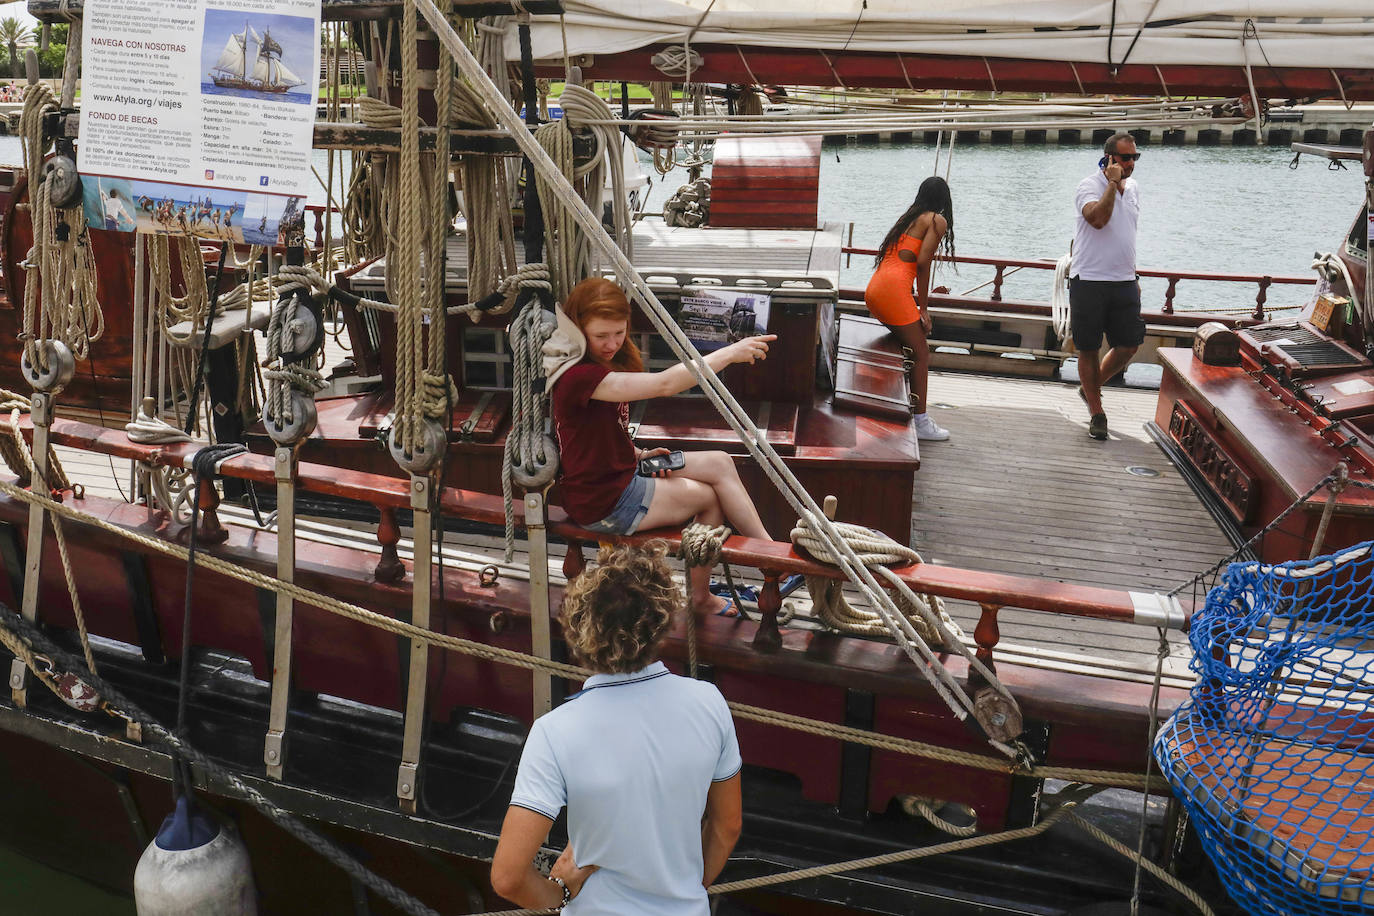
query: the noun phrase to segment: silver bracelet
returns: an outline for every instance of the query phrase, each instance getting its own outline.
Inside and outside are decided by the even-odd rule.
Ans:
[[[562,892],[562,901],[554,908],[561,911],[570,902],[572,895],[570,890],[564,880],[558,877],[550,875],[548,879],[559,887]]]

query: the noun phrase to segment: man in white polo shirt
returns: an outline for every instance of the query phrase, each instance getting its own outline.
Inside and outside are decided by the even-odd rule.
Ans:
[[[709,916],[707,888],[723,867],[741,831],[740,756],[730,711],[715,685],[674,675],[655,658],[676,613],[684,612],[681,592],[672,580],[661,546],[603,548],[597,565],[568,586],[562,616],[564,637],[576,656],[595,672],[578,694],[534,723],[527,739],[491,871],[493,889],[503,897],[525,908],[565,907],[569,916]],[[547,878],[534,868],[532,860],[565,806],[569,842]]]
[[[1101,384],[1123,370],[1145,338],[1145,324],[1141,316],[1140,290],[1136,272],[1136,237],[1139,212],[1138,186],[1131,176],[1139,156],[1134,139],[1127,133],[1118,133],[1107,139],[1098,171],[1079,182],[1075,196],[1076,222],[1069,287],[1072,334],[1078,354],[1079,392],[1090,410],[1089,436],[1100,441],[1108,438],[1107,418],[1101,400]],[[1105,358],[1098,359],[1104,334],[1110,348]]]

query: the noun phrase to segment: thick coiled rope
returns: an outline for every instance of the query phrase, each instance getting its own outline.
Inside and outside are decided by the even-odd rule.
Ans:
[[[510,563],[514,558],[515,526],[512,488],[517,484],[526,490],[541,490],[553,481],[558,469],[559,459],[556,443],[545,431],[545,381],[542,359],[542,347],[557,328],[555,316],[543,308],[540,296],[533,296],[509,326],[510,343],[513,357],[512,418],[503,453],[502,488],[505,510],[505,561]]]
[[[891,589],[894,602],[926,644],[960,653],[981,670],[983,666],[963,644],[963,631],[948,614],[940,597],[932,594],[918,595],[890,571],[885,564],[913,565],[923,561],[916,551],[868,528],[846,523],[832,523],[859,561],[873,572],[893,584]],[[843,582],[808,575],[806,582],[817,617],[828,626],[845,633],[890,636],[890,629],[877,613],[851,606],[843,595]],[[800,519],[790,534],[793,543],[819,562],[838,565],[836,554],[828,540]],[[1004,696],[1010,700],[1010,695],[1001,690]]]
[[[511,185],[504,158],[488,156],[465,156],[462,160],[462,203],[467,225],[465,237],[468,257],[467,290],[469,300],[474,301],[484,298],[496,290],[502,278],[515,271],[517,263],[511,205]],[[486,109],[479,94],[465,83],[454,82],[454,120],[471,126],[484,129],[496,128],[496,121]],[[474,312],[471,319],[475,321],[480,317]]]
[[[697,228],[706,224],[709,218],[710,196],[710,179],[703,177],[680,187],[664,204],[663,218],[666,225],[673,227]]]
[[[693,522],[684,528],[681,535],[680,550],[687,586],[690,592],[691,582],[691,572],[694,567],[714,568],[719,560],[725,542],[732,532],[726,525],[712,526],[703,523]],[[698,657],[695,613],[689,604],[685,616],[688,655],[689,675],[695,680],[698,676]]]
[[[49,179],[41,179],[44,157],[49,145],[42,128],[45,116],[59,109],[49,85],[41,83],[28,87],[20,121],[24,166],[30,178],[31,216],[34,242],[21,266],[26,272],[22,339],[29,364],[46,371],[48,348],[37,346],[40,339],[60,339],[78,360],[87,358],[90,342],[99,339],[104,329],[103,313],[97,297],[96,267],[80,198],[73,207],[57,210],[51,202]]]
[[[588,276],[591,257],[589,240],[574,219],[567,203],[546,180],[537,180],[537,187],[547,240],[546,256],[556,301],[563,301],[576,283]],[[575,187],[574,193],[586,200],[587,190],[582,179],[600,162],[600,155],[596,156],[580,170],[575,170],[571,128],[564,118],[537,127],[533,136],[557,166],[564,179]],[[589,208],[600,213],[599,168],[595,204],[588,203]]]
[[[611,109],[597,94],[581,86],[567,85],[560,99],[565,118],[575,130],[584,126],[598,136],[598,147],[605,152],[597,159],[608,167],[611,181],[612,237],[627,257],[633,257],[633,235],[625,185],[621,132],[612,124],[600,123],[615,117]],[[594,194],[599,204],[604,185],[599,170],[593,170],[586,179],[597,187],[588,187],[589,194]],[[599,206],[593,206],[589,196],[588,201],[594,212],[599,212]]]

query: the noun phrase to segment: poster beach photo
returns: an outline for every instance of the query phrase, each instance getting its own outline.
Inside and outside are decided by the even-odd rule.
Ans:
[[[318,50],[315,26],[311,18],[207,8],[201,54],[201,95],[224,95],[309,105],[312,97],[310,82],[318,77],[316,55]]]

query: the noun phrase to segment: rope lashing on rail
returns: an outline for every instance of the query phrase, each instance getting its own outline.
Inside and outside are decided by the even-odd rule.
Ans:
[[[104,330],[104,317],[97,295],[97,271],[80,195],[72,206],[59,210],[50,199],[56,172],[44,173],[44,156],[50,144],[44,135],[43,122],[47,116],[60,110],[50,85],[38,83],[27,88],[19,126],[26,174],[30,176],[30,209],[34,242],[20,265],[26,272],[23,301],[23,342],[25,359],[40,372],[49,370],[49,348],[38,345],[41,340],[54,339],[63,342],[77,360],[87,357],[90,342],[100,338]],[[75,166],[63,157],[60,161]]]
[[[889,635],[888,629],[879,614],[851,606],[843,594],[843,582],[807,575],[806,583],[817,617],[828,626],[843,633],[870,635]],[[926,644],[957,650],[965,636],[960,627],[948,614],[940,597],[930,594],[917,596],[908,589],[899,590],[896,601]],[[913,549],[865,527],[846,523],[834,524],[864,566],[885,572],[885,564],[913,565],[922,562],[920,555]],[[819,562],[836,565],[837,560],[827,541],[800,520],[790,536],[793,543]]]
[[[738,718],[809,734],[991,772],[1020,774],[1033,778],[1048,778],[1143,790],[1166,790],[1163,779],[1146,780],[1141,774],[1071,767],[1030,765],[1023,760],[1011,760],[962,751],[731,701],[729,707]],[[197,563],[232,580],[276,593],[287,594],[297,601],[403,638],[487,661],[581,681],[594,674],[589,669],[427,629],[241,566],[207,553]],[[74,509],[48,497],[0,479],[1,494],[130,541],[150,551],[185,561],[188,557],[186,548]]]
[[[0,412],[9,411],[10,435],[0,435],[0,457],[19,480],[32,483],[36,475],[36,469],[30,451],[19,427],[18,419],[20,414],[32,410],[29,399],[15,392],[0,388]],[[73,490],[73,485],[65,472],[55,450],[49,448],[48,463],[48,480],[45,484],[50,492]]]
[[[499,92],[453,28],[430,0],[411,0],[405,7],[421,9],[438,40],[448,47],[463,75],[488,98],[498,119],[528,158],[540,181],[540,193],[559,199],[567,214],[598,246],[629,295],[637,301],[661,336],[692,376],[707,399],[732,428],[745,448],[800,518],[831,540],[840,568],[883,619],[895,641],[959,720],[973,716],[989,735],[989,744],[1014,761],[1023,757],[1025,749],[990,736],[996,724],[984,721],[984,710],[979,709],[899,609],[871,570],[864,566],[765,437],[758,436],[754,419],[745,411],[704,360],[636,268],[607,235],[598,218],[575,193],[560,167],[537,141],[531,138],[514,111],[497,107]],[[986,671],[989,685],[1004,695],[1005,687],[979,663],[980,674]]]
[[[714,568],[720,560],[725,542],[732,532],[726,525],[712,526],[694,521],[682,529],[679,552],[683,562],[686,584],[690,596],[692,567]],[[688,656],[689,675],[695,680],[698,676],[698,652],[695,614],[689,601],[685,616]],[[724,566],[735,609],[743,617],[744,611],[728,565]]]
[[[654,54],[651,58],[650,63],[658,72],[675,79],[681,79],[685,77],[692,71],[700,70],[703,64],[702,55],[694,49],[675,46],[670,46]]]
[[[518,486],[527,491],[542,490],[552,483],[559,466],[558,443],[547,433],[544,409],[547,397],[542,352],[544,345],[558,327],[553,311],[543,308],[547,291],[537,287],[538,294],[532,296],[509,327],[513,366],[511,427],[507,435],[503,453],[502,488],[505,511],[505,562],[513,561],[515,542],[513,487]]]

